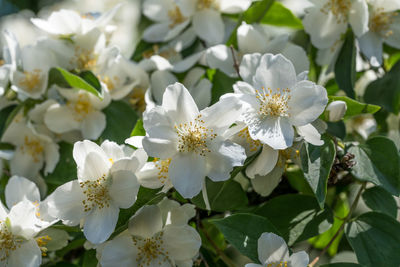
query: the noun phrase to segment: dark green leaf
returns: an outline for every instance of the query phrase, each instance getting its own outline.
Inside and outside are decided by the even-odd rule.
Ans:
[[[90,76],[90,83],[84,80],[84,79],[62,68],[58,67],[50,69],[49,74],[49,86],[52,84],[56,84],[60,86],[61,87],[66,87],[67,84],[68,86],[74,88],[84,90],[88,92],[93,94],[101,99],[103,98],[101,91],[98,91],[91,83],[96,83],[92,80],[97,79],[97,78],[89,74],[85,74],[89,78]]]
[[[345,40],[338,57],[335,66],[335,78],[338,85],[340,89],[344,90],[347,95],[352,98],[355,98],[354,87],[356,79],[356,52],[355,39],[352,31],[348,31],[346,35]]]
[[[383,189],[379,187],[373,187],[363,191],[365,192],[361,195],[366,205],[370,208],[375,211],[381,212],[393,217],[394,218],[396,218],[398,209],[396,201],[392,195]]]
[[[237,249],[243,254],[248,257],[255,262],[258,262],[257,247],[257,242],[263,232],[272,232],[276,234],[281,236],[281,235],[271,222],[270,222],[265,218],[261,216],[250,214],[242,213],[244,214],[235,214],[222,219],[210,220],[210,222],[214,223],[218,228],[224,235],[227,241]]]
[[[346,135],[346,127],[343,121],[340,121],[336,122],[327,122],[327,127],[328,125],[327,132],[328,133],[341,139],[344,139]]]
[[[92,250],[85,251],[83,258],[82,267],[97,267],[98,263],[96,256],[96,250],[94,249],[90,249]]]
[[[283,238],[287,240],[289,245],[299,242],[318,235],[326,231],[331,227],[333,220],[332,214],[330,210],[321,210],[314,197],[305,195],[293,194],[275,197],[255,210],[255,214],[265,217],[275,226],[282,235]]]
[[[80,238],[78,239],[72,240],[67,246],[57,251],[56,254],[57,256],[62,257],[72,250],[82,247],[86,240],[85,238]]]
[[[11,114],[12,114],[15,109],[18,109],[16,105],[11,105],[7,107],[0,110],[0,138],[4,132],[6,128],[6,123],[10,115]]]
[[[357,257],[359,263],[365,266],[377,267],[396,266],[400,266],[400,223],[393,218],[383,213],[371,212],[361,215],[353,221],[347,224],[345,228],[345,234]]]
[[[233,91],[233,84],[238,80],[236,79],[228,76],[222,72],[218,70],[217,69],[215,73],[212,77],[213,86],[212,87],[212,98],[211,102],[212,104],[217,102],[222,95],[226,93],[232,93]]]
[[[246,11],[243,14],[244,21],[248,23],[249,24],[255,23],[259,23],[266,15],[274,3],[274,0],[263,0],[258,2],[254,2],[250,8]]]
[[[353,116],[366,113],[373,114],[380,110],[380,107],[376,105],[362,103],[345,96],[329,96],[329,101],[336,101],[338,100],[346,102],[347,108],[347,110],[345,114],[344,119],[347,119]]]
[[[355,155],[355,159],[356,164],[352,169],[352,174],[358,179],[364,181],[368,181],[384,188],[390,193],[394,195],[398,195],[400,191],[400,160],[399,153],[393,141],[385,137],[375,137],[370,139],[364,144],[357,146],[351,146],[347,151]]]
[[[125,140],[130,136],[131,131],[135,124],[138,118],[137,114],[126,102],[120,101],[113,101],[107,108],[103,110],[103,111],[106,116],[106,127],[101,136],[102,140],[108,139],[118,143],[119,144],[123,144]]]
[[[77,179],[77,169],[76,164],[72,156],[73,145],[65,142],[59,142],[59,150],[60,158],[53,172],[49,174],[45,177],[46,182],[52,184],[57,185],[61,185],[72,180]]]
[[[236,210],[247,205],[248,201],[246,194],[243,190],[240,184],[232,179],[224,182],[213,182],[206,178],[206,183],[209,202],[210,202],[211,210],[217,211]],[[205,206],[203,198],[202,193],[201,193],[192,199],[192,203],[201,208],[205,209]]]
[[[399,77],[400,73],[400,61],[395,64],[391,70],[382,77],[370,83],[366,89],[364,96],[364,100],[369,103],[380,105],[388,111],[393,113],[398,114],[400,107],[400,81]]]
[[[84,71],[80,73],[79,72],[79,76],[83,79],[93,87],[99,92],[101,93],[101,85],[97,77],[90,71]]]
[[[335,150],[335,146],[332,140],[325,136],[323,136],[324,144],[321,146],[315,146],[311,144],[307,143],[303,145],[300,151],[301,165],[305,177],[312,189],[316,197],[321,208],[323,208],[325,200],[327,189],[327,183],[329,176],[336,154]]]
[[[356,263],[330,263],[332,264],[328,264],[320,265],[320,267],[361,267],[363,266]]]
[[[298,18],[288,9],[282,4],[279,2],[275,1],[272,5],[268,11],[268,13],[262,18],[260,22],[266,24],[268,24],[276,26],[281,26],[288,27],[296,29],[301,29],[303,28],[302,21]]]

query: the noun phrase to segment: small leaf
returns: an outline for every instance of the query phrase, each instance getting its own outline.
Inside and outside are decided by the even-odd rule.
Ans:
[[[312,189],[316,197],[321,208],[323,208],[325,200],[327,189],[327,183],[332,166],[336,155],[335,146],[332,140],[325,136],[322,136],[324,143],[322,146],[315,146],[306,142],[302,147],[300,151],[301,165],[305,177]]]
[[[212,98],[211,102],[212,104],[217,102],[222,95],[226,93],[232,93],[233,91],[233,84],[238,80],[236,79],[228,76],[222,72],[218,70],[217,69],[214,75],[213,73],[212,80],[213,84],[212,89]]]
[[[354,87],[356,79],[356,50],[355,39],[352,31],[348,31],[346,35],[345,40],[336,62],[335,67],[335,78],[338,85],[340,89],[344,90],[347,95],[352,98],[355,98]]]
[[[395,218],[397,217],[397,213],[398,209],[396,201],[392,195],[383,189],[379,187],[374,187],[366,189],[362,195],[362,197],[366,205],[370,208],[375,211],[384,213]]]
[[[250,8],[246,11],[243,14],[244,21],[245,21],[249,24],[255,23],[259,23],[266,15],[274,3],[274,0],[263,0],[258,2],[254,2]]]
[[[84,71],[80,73],[79,72],[79,76],[83,79],[93,87],[99,92],[101,92],[101,85],[97,77],[90,71]]]
[[[278,230],[282,235],[283,238],[287,240],[289,245],[299,242],[318,235],[328,230],[331,226],[333,221],[333,217],[330,210],[321,210],[314,197],[310,196],[295,194],[289,194],[276,197],[256,209],[254,213],[267,218]]]
[[[283,27],[289,27],[295,29],[303,29],[302,21],[297,17],[288,9],[281,3],[277,1],[275,1],[272,5],[268,11],[268,13],[261,19],[260,23]]]
[[[348,152],[354,154],[356,164],[352,169],[351,173],[358,179],[362,181],[368,181],[382,187],[390,193],[394,195],[398,196],[400,191],[400,160],[399,153],[393,141],[385,137],[375,137],[366,141],[366,143],[358,146],[351,146],[348,150]]]
[[[280,236],[281,235],[271,222],[265,218],[257,215],[244,213],[240,214],[235,214],[222,219],[209,220],[210,222],[216,225],[219,230],[223,233],[227,241],[237,249],[244,255],[248,257],[255,262],[259,262],[258,257],[257,248],[257,244],[258,240],[263,233],[268,232],[272,232]]]
[[[142,119],[138,119],[136,123],[134,128],[131,133],[130,136],[145,136],[146,134],[146,132],[143,126],[143,122]]]
[[[380,266],[400,266],[400,223],[393,218],[383,213],[369,212],[361,215],[353,221],[347,224],[345,228],[345,233],[347,238],[357,257],[359,263],[365,266],[369,266],[373,267]]]
[[[376,105],[362,103],[345,96],[329,96],[329,100],[330,102],[339,100],[345,102],[347,106],[347,110],[344,116],[344,119],[347,119],[353,116],[366,113],[373,114],[380,110],[382,108]]]
[[[92,74],[91,75],[87,73],[84,76],[88,78],[90,82],[86,81],[82,78],[76,75],[71,73],[64,69],[59,67],[50,69],[49,74],[49,86],[52,84],[56,84],[62,87],[66,87],[66,84],[73,88],[84,90],[97,96],[98,98],[103,99],[103,96],[101,92],[101,88],[96,89],[92,84],[96,85],[98,82],[97,78]],[[97,82],[93,81],[97,79]]]
[[[363,266],[356,263],[330,263],[332,264],[328,264],[320,265],[320,267],[361,267]]]

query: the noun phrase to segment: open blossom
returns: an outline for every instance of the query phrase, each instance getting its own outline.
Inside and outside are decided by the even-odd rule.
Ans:
[[[138,210],[134,216],[130,219],[128,231],[124,232],[112,240],[105,243],[105,245],[98,249],[99,261],[102,267],[115,266],[116,261],[121,266],[126,267],[131,266],[135,267],[146,266],[162,266],[166,267],[183,266],[192,266],[194,258],[198,252],[201,245],[201,240],[199,235],[196,230],[188,225],[188,220],[195,215],[194,206],[189,204],[181,206],[175,201],[165,199],[157,205],[145,206]]]
[[[303,20],[303,24],[306,32],[310,34],[313,45],[320,49],[332,48],[336,42],[340,41],[341,37],[347,30],[349,24],[357,37],[361,36],[368,31],[368,8],[366,0],[312,0],[313,6],[306,9],[306,14]]]
[[[236,93],[232,95],[236,101],[243,104],[243,112],[240,120],[246,124],[251,138],[269,146],[273,149],[283,149],[292,146],[295,135],[294,127],[299,132],[310,129],[310,123],[317,119],[319,115],[323,112],[328,101],[326,89],[310,81],[305,80],[306,73],[302,73],[297,76],[292,63],[280,54],[276,55],[268,54],[263,55],[255,53],[245,56],[240,67],[240,73],[245,82],[237,82],[234,86]],[[318,136],[318,132],[314,129],[311,130]]]
[[[122,147],[113,142],[105,141],[102,143],[101,147],[90,141],[87,140],[75,143],[73,151],[73,156],[78,168],[78,179],[69,182],[57,188],[48,198],[49,214],[64,221],[67,225],[74,225],[83,224],[83,229],[85,237],[91,242],[95,244],[104,242],[111,234],[114,230],[117,222],[120,208],[128,208],[134,204],[139,187],[136,177],[134,173],[139,166],[139,161],[133,156],[126,156]]]
[[[105,128],[106,124],[106,120],[105,115],[100,111],[109,105],[111,100],[107,91],[102,87],[104,98],[100,99],[96,96],[84,90],[68,89],[58,88],[58,92],[67,100],[65,104],[56,103],[49,106],[44,116],[44,121],[47,127],[52,131],[60,134],[69,132],[75,130],[79,130],[82,134],[83,138],[90,139],[97,139],[101,134]]]
[[[244,149],[223,137],[223,133],[236,121],[236,116],[239,111],[240,105],[229,101],[221,101],[203,110],[199,111],[191,95],[182,84],[177,83],[168,86],[163,96],[162,104],[143,114],[143,122],[146,132],[146,136],[142,141],[143,147],[149,156],[156,157],[162,160],[170,160],[168,172],[169,177],[176,190],[185,198],[192,198],[200,192],[204,185],[206,176],[215,181],[223,181],[229,179],[233,167],[242,165],[246,157]]]
[[[273,233],[263,233],[258,240],[258,248],[257,248],[259,260],[260,260],[261,264],[255,264],[251,263],[244,266],[247,267],[273,267],[277,266],[282,267],[307,267],[309,262],[309,258],[306,252],[302,251],[294,253],[289,256],[289,251],[286,243],[283,238]]]
[[[399,27],[400,19],[399,13],[395,11],[400,10],[400,2],[395,0],[369,0],[370,7],[369,26],[369,31],[358,38],[361,51],[370,61],[371,65],[377,67],[382,64],[383,56],[383,42],[395,48],[400,49],[400,38],[399,40],[400,31]]]

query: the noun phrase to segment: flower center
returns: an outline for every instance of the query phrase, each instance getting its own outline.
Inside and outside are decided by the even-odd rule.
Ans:
[[[44,149],[39,139],[32,137],[34,138],[30,138],[27,136],[25,136],[24,140],[24,144],[21,148],[22,152],[30,154],[32,157],[34,162],[39,162],[40,160],[40,155],[43,153]]]
[[[394,21],[394,17],[398,15],[398,13],[396,12],[381,12],[384,10],[380,7],[372,16],[370,20],[369,27],[371,32],[374,32],[384,37],[388,37],[392,35],[394,31],[390,30],[390,26]]]
[[[214,4],[214,0],[198,0],[197,4],[197,8],[198,10],[209,9]]]
[[[36,241],[39,247],[42,252],[42,256],[46,256],[47,255],[47,251],[48,251],[46,247],[46,246],[49,241],[51,241],[51,239],[48,235],[44,235],[46,236],[43,236],[36,238]]]
[[[327,15],[330,11],[336,18],[336,22],[339,24],[347,22],[348,18],[348,14],[350,10],[351,6],[351,0],[330,0],[321,8],[321,12]]]
[[[267,91],[264,87],[263,87],[261,92],[256,89],[256,96],[259,100],[261,104],[259,108],[259,114],[263,116],[288,117],[290,116],[289,111],[288,102],[291,98],[290,93],[290,89],[284,89],[278,88],[275,94],[269,87]]]
[[[102,78],[101,79],[104,84],[106,84],[108,90],[111,91],[115,89],[116,87],[116,85],[114,85],[119,83],[119,77],[115,76],[111,78],[109,76],[105,76]]]
[[[103,176],[94,181],[88,181],[80,182],[80,187],[84,190],[83,192],[87,199],[82,201],[84,207],[84,211],[87,212],[91,210],[97,206],[100,210],[105,207],[109,207],[110,197],[108,193],[108,188],[106,184],[106,176],[104,173]]]
[[[27,91],[31,92],[39,86],[41,82],[40,75],[41,75],[41,71],[38,69],[36,69],[31,72],[24,71],[24,77],[19,81],[19,85],[22,87],[24,87]]]
[[[22,240],[15,237],[9,229],[10,229],[10,223],[8,218],[7,217],[6,221],[0,221],[0,262],[5,261],[10,255],[10,253],[20,247],[20,242],[21,244]]]
[[[75,120],[80,122],[81,121],[92,111],[92,106],[90,102],[89,96],[86,94],[79,94],[78,99],[76,102],[68,102],[67,105],[71,107],[73,112],[73,115]]]
[[[282,261],[280,262],[274,262],[267,264],[267,267],[288,267],[288,262],[286,261]]]
[[[145,94],[146,90],[140,87],[135,87],[129,97],[129,101],[132,106],[137,110],[141,111],[142,112],[145,110],[146,106],[145,98]]]
[[[169,259],[168,252],[164,250],[163,243],[163,232],[159,232],[154,236],[150,238],[132,237],[133,243],[138,249],[137,261],[140,267],[145,266],[149,266],[153,261],[157,259],[160,266],[163,262],[170,261]]]
[[[168,177],[168,174],[169,166],[171,162],[171,158],[169,158],[165,160],[161,160],[157,158],[154,158],[153,162],[158,170],[159,171],[157,175],[158,175],[158,179],[160,180],[163,185]]]
[[[75,60],[77,68],[79,71],[84,70],[94,70],[97,64],[97,55],[94,54],[93,50],[89,50],[81,48],[82,47],[77,46],[75,49]]]
[[[259,140],[255,140],[251,138],[250,133],[249,135],[248,127],[246,127],[238,133],[238,136],[244,139],[249,144],[250,150],[251,151],[257,151],[260,146],[262,145],[260,141]]]
[[[168,11],[168,15],[171,21],[171,22],[169,25],[170,28],[172,28],[179,24],[183,23],[186,19],[187,18],[183,16],[179,7],[177,6],[174,7],[176,8],[171,9]]]
[[[201,118],[201,113],[195,120],[188,123],[180,124],[179,126],[175,126],[176,131],[179,137],[178,148],[179,152],[194,152],[202,156],[205,156],[206,152],[211,152],[207,145],[207,140],[213,140],[217,135],[213,133],[213,129],[208,129],[207,127],[203,126],[204,122]]]

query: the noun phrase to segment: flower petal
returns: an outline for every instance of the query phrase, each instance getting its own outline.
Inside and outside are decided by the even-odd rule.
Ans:
[[[262,151],[252,163],[247,167],[246,171],[246,175],[250,178],[254,178],[256,176],[254,175],[264,176],[271,172],[273,170],[277,163],[279,155],[279,151],[273,149],[269,146],[268,145],[264,145],[262,149]]]
[[[116,263],[121,267],[126,267],[137,266],[137,256],[138,252],[137,247],[133,245],[132,237],[127,234],[122,234],[111,240],[105,243],[105,245],[100,257],[99,262],[102,267],[115,267]]]
[[[73,151],[73,157],[79,169],[84,167],[86,157],[91,153],[94,152],[98,154],[102,157],[104,161],[107,161],[107,157],[101,147],[99,146],[95,143],[89,140],[85,140],[83,141],[79,141],[74,144]]]
[[[232,55],[230,48],[225,45],[220,44],[222,45],[218,45],[208,48],[206,51],[206,61],[208,66],[215,69],[218,69],[228,75],[232,77],[237,76],[236,72],[234,68],[234,63]]]
[[[383,40],[380,36],[375,33],[371,32],[368,32],[358,38],[360,49],[363,54],[370,60],[371,65],[375,67],[379,67],[382,63],[383,57]]]
[[[201,239],[199,235],[194,228],[187,225],[177,226],[169,225],[164,228],[164,233],[163,237],[165,249],[172,258],[176,260],[187,260],[191,259],[196,256],[198,252],[201,245]]]
[[[220,13],[215,10],[211,9],[204,9],[204,10],[196,12],[192,20],[193,27],[197,35],[211,45],[221,44],[223,41],[225,28],[224,23],[221,17]]]
[[[129,233],[135,236],[139,236],[145,238],[149,238],[153,236],[157,233],[162,230],[163,225],[161,212],[158,206],[154,205],[145,205],[137,211],[133,217],[129,221]]]
[[[324,141],[321,140],[321,135],[315,127],[310,123],[303,126],[300,126],[296,127],[297,133],[304,138],[307,142],[312,144],[316,146],[320,146],[324,144]]]
[[[17,176],[12,176],[9,180],[6,186],[5,191],[5,195],[7,206],[10,208],[21,201],[25,198],[32,202],[40,202],[40,195],[39,190],[36,184],[23,177]]]
[[[98,138],[106,127],[106,117],[102,112],[98,111],[93,111],[95,112],[92,112],[82,121],[81,128],[83,138],[88,139],[94,140]]]
[[[18,246],[16,250],[12,251],[8,259],[8,263],[7,266],[18,266],[33,267],[37,267],[41,265],[42,261],[42,252],[34,239],[32,239],[22,243],[20,246]]]
[[[302,267],[307,267],[309,262],[309,258],[308,254],[304,251],[300,251],[300,252],[293,253],[290,257],[290,260],[291,266]]]
[[[289,258],[289,252],[285,240],[281,237],[273,233],[263,233],[258,240],[258,255],[261,263],[266,264],[276,262],[287,261]]]
[[[262,55],[259,53],[255,53],[251,54],[247,54],[243,56],[240,66],[239,65],[240,74],[244,82],[251,84],[253,84],[253,77],[255,74],[257,69],[260,64],[261,59]]]
[[[351,8],[349,12],[349,22],[356,36],[360,37],[368,31],[369,15],[367,2],[363,0],[356,0],[351,2]]]
[[[99,207],[97,206],[91,213],[86,216],[84,225],[83,230],[85,237],[92,243],[97,244],[102,243],[107,240],[114,231],[118,220],[119,209],[111,204],[109,206]]]
[[[117,207],[121,208],[126,209],[132,206],[136,200],[137,194],[140,186],[135,175],[129,171],[120,170],[112,174],[112,183],[109,189],[109,194],[113,202]]]
[[[264,197],[270,195],[272,192],[278,185],[281,180],[282,175],[284,171],[284,166],[285,162],[278,162],[278,164],[266,175],[262,176],[256,175],[254,179],[251,179],[251,182],[254,189],[257,193]]]

